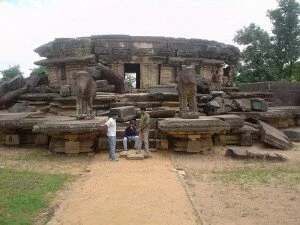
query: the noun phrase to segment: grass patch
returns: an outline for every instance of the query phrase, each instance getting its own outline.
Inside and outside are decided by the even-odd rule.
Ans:
[[[51,200],[51,194],[59,190],[70,177],[68,174],[52,174],[22,171],[17,171],[10,169],[0,169],[0,225],[25,225],[34,223],[34,219],[41,210],[42,209],[48,206]]]
[[[246,184],[250,185],[261,184],[285,184],[289,186],[293,186],[300,183],[300,167],[284,166],[279,166],[277,167],[258,168],[244,167],[236,170],[230,171],[224,171],[216,172],[214,178],[221,181],[226,182],[231,182],[239,184]]]

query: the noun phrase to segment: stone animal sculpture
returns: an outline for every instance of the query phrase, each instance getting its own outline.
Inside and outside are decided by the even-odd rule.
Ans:
[[[197,105],[196,96],[197,90],[196,81],[196,72],[194,67],[190,66],[187,66],[183,68],[181,72],[177,78],[178,86],[177,85],[179,97],[180,110],[180,114],[184,115],[185,114],[187,113],[187,104],[188,102],[190,112],[197,112]]]
[[[100,79],[107,80],[108,84],[113,85],[115,85],[115,89],[116,93],[120,93],[121,94],[125,93],[125,88],[124,79],[123,75],[117,73],[112,69],[100,63],[99,62],[97,67],[86,67],[85,70],[86,71],[92,76],[96,79]]]
[[[92,76],[87,73],[88,72],[82,71],[80,71],[72,75],[75,80],[77,91],[76,112],[76,118],[79,119],[91,119],[93,118],[92,111],[92,104],[97,92],[96,84]],[[86,115],[83,114],[86,113]]]

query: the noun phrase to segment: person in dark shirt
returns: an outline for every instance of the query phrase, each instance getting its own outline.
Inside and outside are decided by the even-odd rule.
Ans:
[[[129,125],[125,130],[123,142],[123,145],[124,151],[127,151],[127,142],[130,140],[134,140],[135,142],[134,147],[136,150],[138,146],[138,142],[139,138],[138,135],[138,131],[135,125],[135,123],[136,122],[132,121],[131,120]]]

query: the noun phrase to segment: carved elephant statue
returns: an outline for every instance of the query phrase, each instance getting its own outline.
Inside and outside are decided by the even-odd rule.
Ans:
[[[91,119],[93,118],[92,111],[92,105],[93,101],[96,96],[97,90],[96,83],[91,75],[84,71],[80,71],[78,72],[73,74],[73,77],[75,80],[77,91],[76,112],[76,118],[79,119]]]

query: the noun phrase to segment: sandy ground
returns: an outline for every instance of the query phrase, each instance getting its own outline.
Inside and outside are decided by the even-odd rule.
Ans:
[[[106,154],[96,155],[89,168],[89,173],[75,185],[73,189],[63,201],[59,209],[54,217],[48,224],[55,225],[53,224],[116,225],[141,225],[139,224],[164,225],[169,224],[186,225],[201,224],[180,180],[169,158],[169,153],[154,153],[152,158],[140,161],[122,159],[118,162],[112,162],[108,159]]]
[[[300,204],[300,174],[296,183],[288,183],[289,179],[276,180],[265,183],[257,183],[243,184],[216,179],[218,174],[245,168],[254,169],[275,169],[279,167],[300,171],[300,150],[299,145],[293,151],[275,151],[289,159],[285,162],[270,162],[254,160],[248,161],[231,159],[224,157],[225,148],[217,148],[213,151],[202,154],[184,154],[168,151],[154,152],[152,158],[140,161],[128,160],[121,158],[119,162],[112,162],[108,160],[106,152],[90,157],[82,155],[74,156],[51,155],[45,150],[30,147],[22,148],[10,148],[0,145],[0,164],[7,167],[37,171],[74,174],[76,179],[67,185],[53,202],[52,207],[41,215],[51,219],[48,225],[60,224],[83,224],[128,225],[151,224],[177,225],[184,224],[222,225],[293,225],[300,224],[299,208]],[[274,151],[263,146],[255,146],[247,149],[254,151]]]
[[[174,162],[175,167],[183,169],[187,175],[184,180],[187,191],[197,211],[201,216],[203,224],[218,225],[281,225],[285,224],[292,225],[300,224],[300,181],[299,183],[300,175],[298,172],[297,183],[292,185],[285,178],[282,182],[279,180],[271,181],[265,184],[258,183],[238,184],[231,181],[222,181],[215,179],[216,174],[243,168],[258,169],[281,168],[291,168],[300,171],[300,148],[298,147],[291,151],[274,151],[288,158],[287,162],[278,162],[252,161],[236,160],[224,157],[225,148],[217,148],[212,152],[201,155],[201,154],[188,155],[186,154],[173,154],[171,157]],[[254,151],[260,151],[262,150],[275,152],[271,149],[267,149],[262,146],[254,146],[246,149]]]

